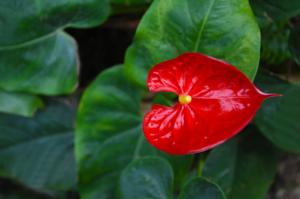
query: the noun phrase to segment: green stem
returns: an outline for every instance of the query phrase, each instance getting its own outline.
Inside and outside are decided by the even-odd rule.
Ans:
[[[199,160],[197,170],[197,176],[199,177],[203,176],[202,175],[204,164],[206,157],[204,154],[200,154],[199,156]]]

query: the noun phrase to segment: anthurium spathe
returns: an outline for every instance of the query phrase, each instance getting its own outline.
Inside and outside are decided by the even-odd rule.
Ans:
[[[190,154],[204,151],[222,143],[239,132],[245,125],[249,123],[264,100],[269,97],[275,96],[278,94],[269,94],[259,91],[245,75],[233,66],[223,61],[204,55],[197,53],[186,53],[176,58],[160,63],[155,66],[150,70],[147,82],[150,92],[175,92],[178,96],[178,101],[174,106],[170,107],[159,105],[154,105],[149,113],[144,118],[143,127],[145,136],[149,142],[157,148],[171,154]]]

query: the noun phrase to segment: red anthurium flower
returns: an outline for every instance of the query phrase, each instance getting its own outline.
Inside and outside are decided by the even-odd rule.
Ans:
[[[204,151],[222,143],[239,132],[253,117],[263,101],[266,97],[276,96],[276,94],[267,94],[259,91],[245,75],[234,67],[229,64],[211,57],[196,53],[186,53],[176,58],[160,63],[153,67],[149,73],[147,84],[151,92],[158,92],[163,91],[176,93],[178,96],[178,102],[172,107],[168,107],[160,105],[154,105],[149,113],[145,115],[143,126],[145,136],[149,142],[157,148],[171,154],[190,154]]]

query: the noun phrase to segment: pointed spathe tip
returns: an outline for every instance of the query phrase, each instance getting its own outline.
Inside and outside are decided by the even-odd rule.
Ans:
[[[282,97],[283,95],[282,94],[274,93],[268,93],[260,92],[261,96],[263,96],[265,98],[278,97]]]
[[[257,91],[262,98],[265,99],[273,97],[282,97],[283,95],[282,94],[274,93],[267,93],[260,91],[262,90],[257,89]]]

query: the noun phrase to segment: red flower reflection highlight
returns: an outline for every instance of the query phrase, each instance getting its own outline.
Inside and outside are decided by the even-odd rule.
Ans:
[[[150,70],[147,82],[150,92],[175,92],[178,96],[178,102],[172,107],[168,107],[160,105],[153,105],[152,109],[144,118],[143,127],[145,136],[150,143],[157,148],[168,153],[181,155],[202,152],[222,143],[239,132],[253,117],[263,101],[269,97],[275,96],[278,94],[267,94],[259,91],[245,75],[234,67],[229,64],[211,57],[196,53],[186,53],[176,58],[160,63],[155,66]]]

